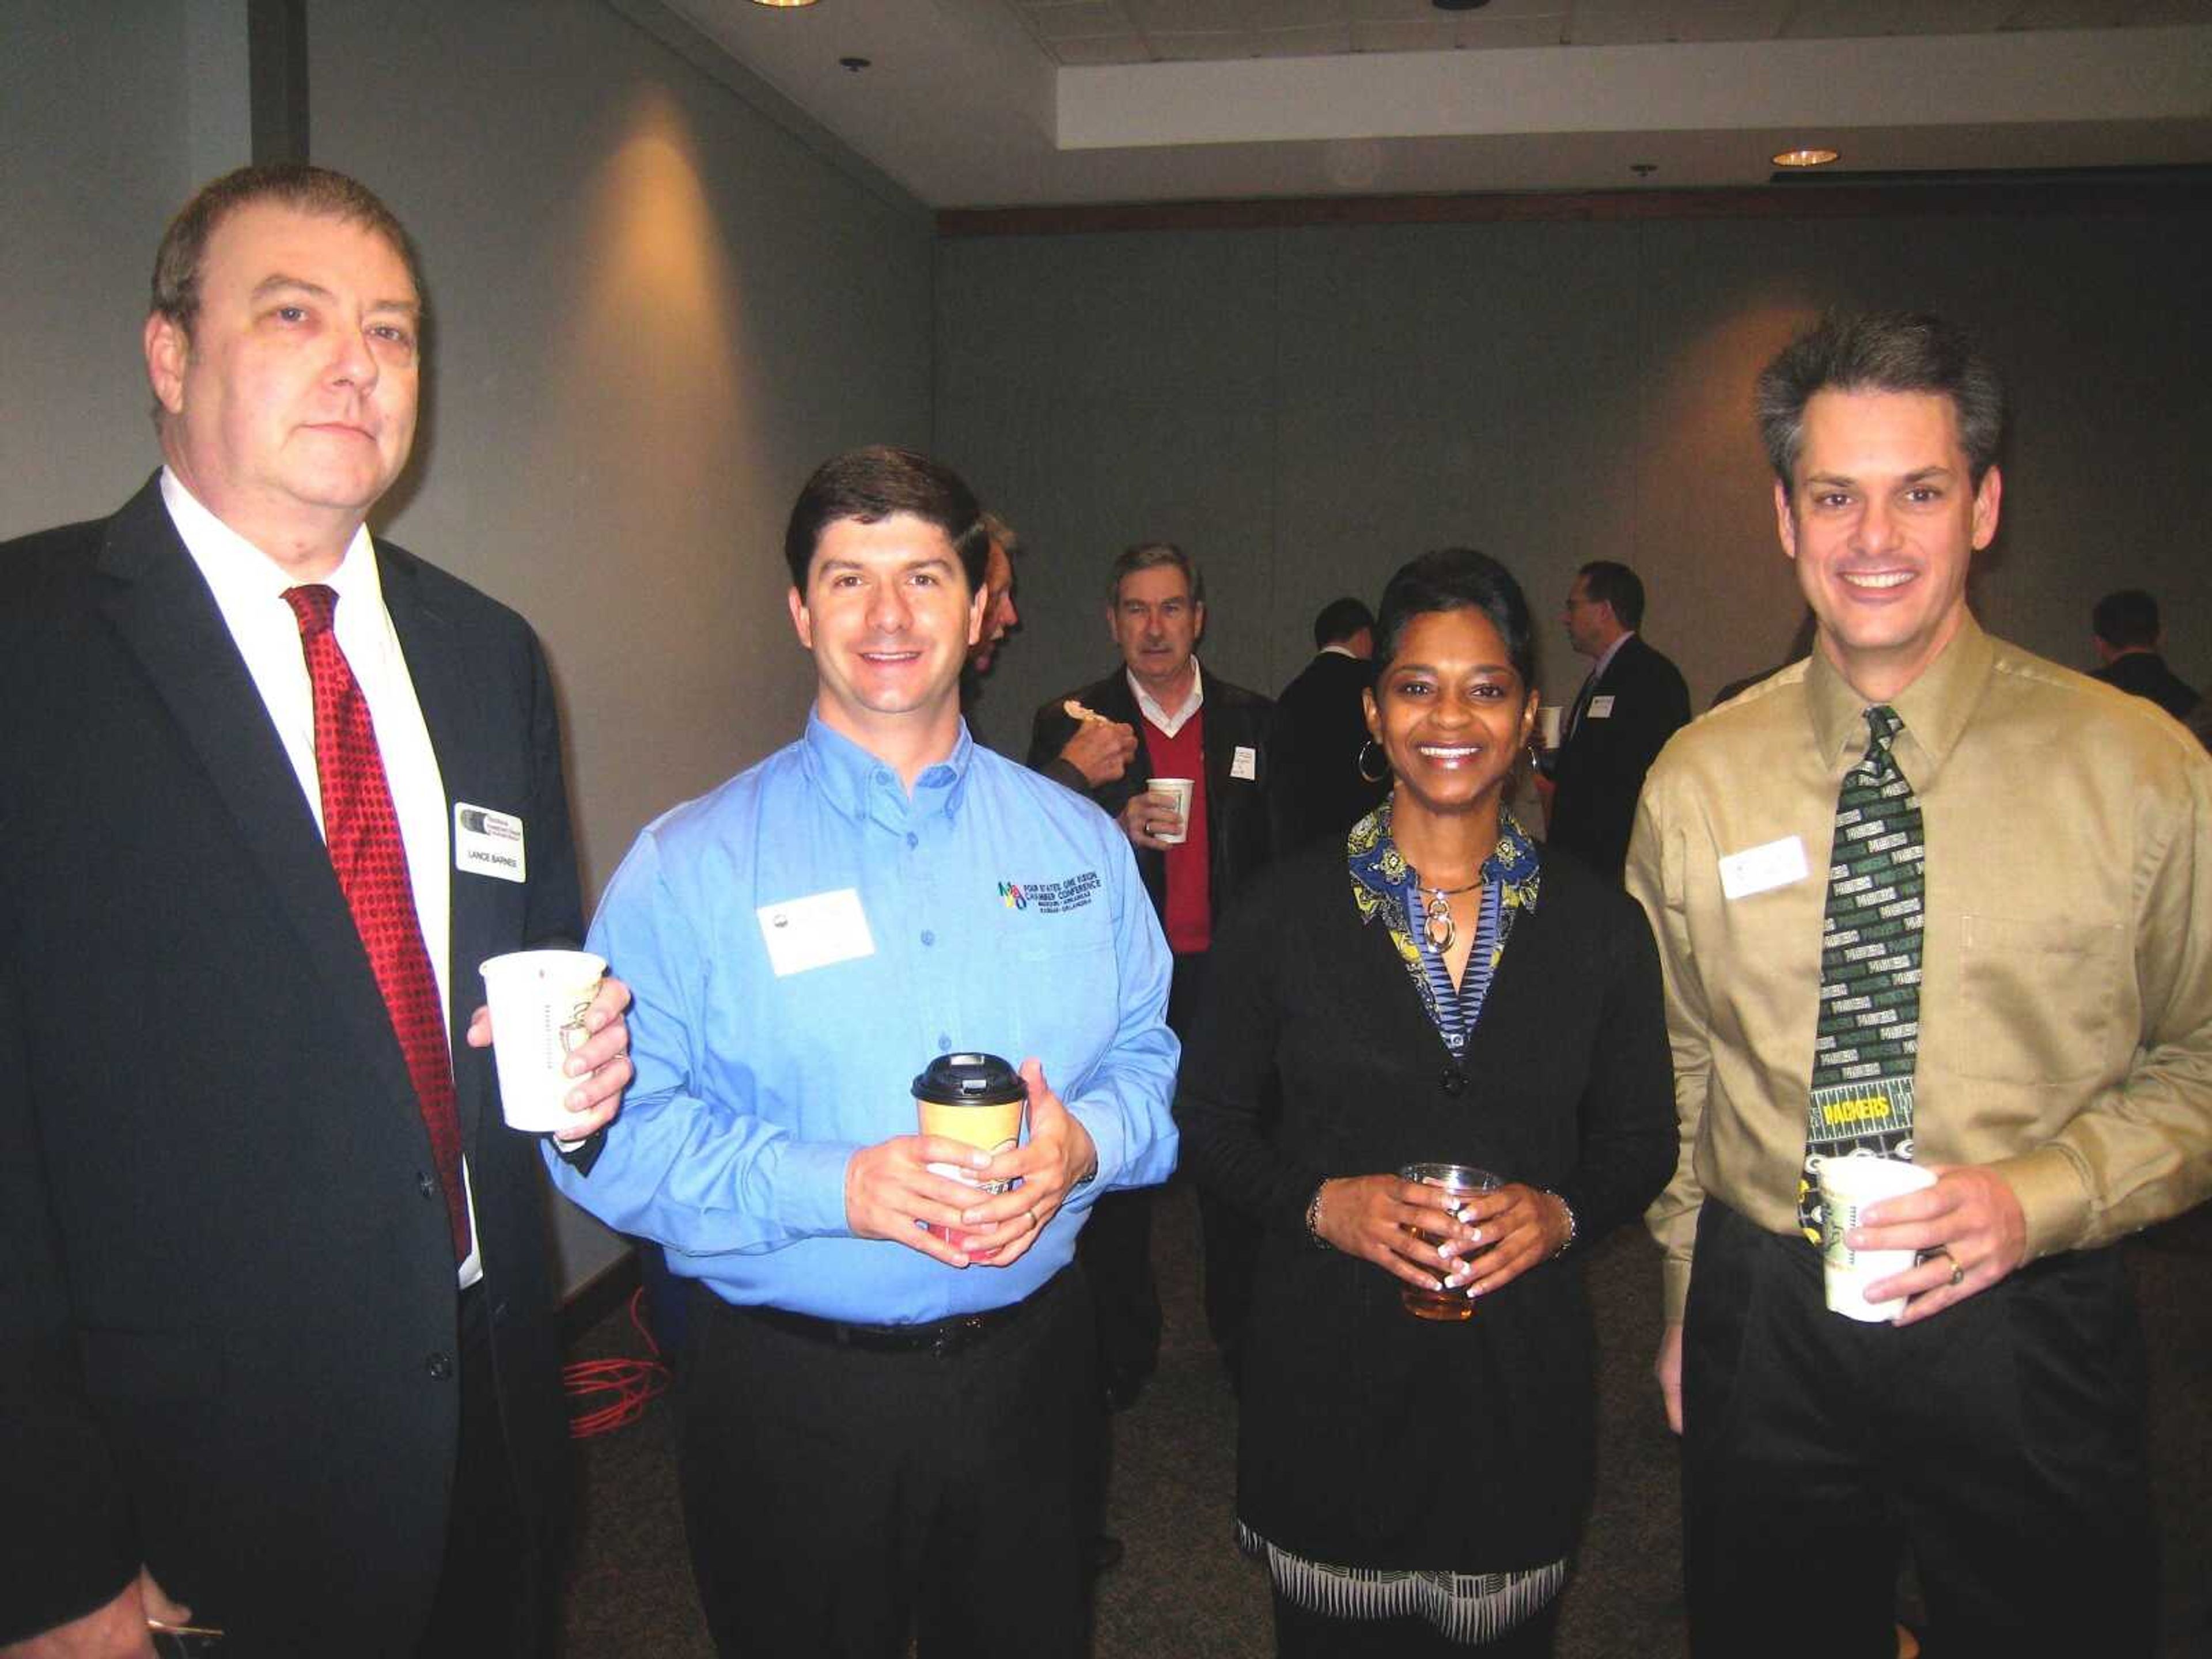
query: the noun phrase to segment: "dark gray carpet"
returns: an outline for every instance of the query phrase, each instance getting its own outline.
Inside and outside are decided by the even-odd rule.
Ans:
[[[1168,1319],[1159,1372],[1134,1408],[1117,1419],[1109,1523],[1127,1544],[1126,1561],[1100,1581],[1094,1659],[1262,1659],[1272,1652],[1265,1575],[1236,1552],[1231,1532],[1235,1407],[1205,1332],[1197,1297],[1194,1204],[1179,1184],[1158,1206],[1155,1246]],[[1587,1267],[1601,1346],[1599,1489],[1581,1557],[1566,1595],[1557,1649],[1560,1659],[1669,1659],[1685,1652],[1680,1594],[1677,1458],[1648,1374],[1658,1334],[1657,1255],[1642,1232],[1628,1229],[1595,1246]],[[568,1659],[707,1659],[711,1651],[689,1581],[675,1490],[670,1414],[662,1402],[635,1425],[582,1443],[583,1516],[564,1607]],[[2165,1656],[2202,1659],[2212,1653],[2212,1212],[2201,1212],[2127,1249],[2152,1346],[2151,1442],[2165,1552]],[[577,1343],[578,1358],[641,1351],[626,1314],[614,1312]]]

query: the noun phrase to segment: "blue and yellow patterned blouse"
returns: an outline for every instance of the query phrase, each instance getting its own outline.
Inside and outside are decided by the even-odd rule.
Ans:
[[[1536,908],[1541,875],[1538,849],[1509,811],[1501,809],[1499,840],[1480,871],[1483,889],[1480,921],[1462,983],[1455,987],[1441,952],[1429,944],[1418,874],[1400,853],[1391,831],[1392,801],[1389,799],[1352,829],[1346,845],[1352,897],[1364,923],[1381,919],[1416,987],[1428,1016],[1455,1057],[1462,1053],[1516,917]]]

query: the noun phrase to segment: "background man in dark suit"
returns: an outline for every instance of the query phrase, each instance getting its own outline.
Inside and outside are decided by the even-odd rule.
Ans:
[[[0,548],[0,675],[15,732],[0,753],[0,1500],[11,1519],[0,1620],[9,1652],[149,1656],[148,1617],[222,1626],[225,1655],[538,1651],[556,1577],[565,1446],[538,1146],[502,1126],[475,969],[485,957],[579,933],[579,898],[551,691],[536,642],[520,617],[362,528],[408,458],[416,414],[422,288],[405,234],[380,201],[342,175],[290,165],[242,170],[204,189],[172,225],[158,258],[144,344],[165,468],[111,519],[47,532]],[[573,1157],[587,1160],[629,1076],[623,988],[608,981],[574,1058]]]
[[[1373,685],[1373,616],[1360,600],[1347,597],[1333,600],[1317,614],[1313,629],[1317,653],[1278,696],[1272,738],[1273,776],[1267,790],[1272,817],[1273,851],[1278,855],[1328,836],[1339,837],[1380,802],[1387,790],[1387,776],[1372,781],[1360,772],[1360,753],[1369,742],[1361,695]]]
[[[2186,721],[2201,700],[2198,691],[2170,671],[2162,656],[2162,628],[2156,599],[2143,589],[2118,591],[2102,597],[2092,610],[2093,642],[2101,665],[2091,676],[2129,693],[2152,700],[2178,719]]]
[[[1107,623],[1123,659],[1121,670],[1044,704],[1035,715],[1028,764],[1067,782],[1079,770],[1092,799],[1116,818],[1136,850],[1136,861],[1175,957],[1167,1022],[1180,1037],[1187,1036],[1216,921],[1238,886],[1267,861],[1271,841],[1264,793],[1270,781],[1271,702],[1202,671],[1194,653],[1206,624],[1203,582],[1189,556],[1171,543],[1133,545],[1116,558],[1109,577]],[[1150,1191],[1109,1194],[1080,1240],[1081,1259],[1096,1291],[1109,1405],[1131,1403],[1156,1364],[1161,1316],[1149,1258]],[[1249,1226],[1225,1207],[1216,1212],[1201,1199],[1209,1324],[1228,1354],[1242,1318],[1242,1287],[1249,1283]],[[1152,777],[1189,777],[1194,787],[1188,820],[1177,817],[1172,798],[1145,788]],[[1132,741],[1121,769],[1096,782],[1127,730]],[[1086,747],[1107,752],[1085,767]]]
[[[1691,718],[1687,685],[1675,665],[1638,635],[1645,605],[1642,583],[1632,568],[1614,562],[1599,561],[1583,565],[1569,590],[1563,618],[1571,647],[1594,664],[1565,720],[1561,748],[1551,763],[1547,845],[1569,851],[1611,878],[1622,876],[1637,800],[1646,773],[1668,738]]]

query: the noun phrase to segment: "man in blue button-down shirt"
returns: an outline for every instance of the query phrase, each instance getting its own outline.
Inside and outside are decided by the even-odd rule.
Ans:
[[[1169,1113],[1178,1045],[1163,1021],[1170,961],[1124,836],[1095,805],[972,743],[957,709],[959,668],[983,620],[986,538],[974,496],[950,471],[913,453],[872,448],[826,462],[802,491],[786,535],[792,620],[817,668],[817,699],[804,738],[647,828],[611,884],[591,939],[632,988],[633,1083],[624,1115],[588,1175],[552,1160],[562,1191],[614,1226],[665,1243],[673,1271],[701,1281],[681,1446],[688,1536],[709,1624],[725,1652],[862,1656],[945,1653],[1080,1654],[1087,1620],[1083,1546],[1099,1437],[1091,1318],[1073,1247],[1099,1192],[1158,1182],[1172,1171],[1176,1137]],[[1025,1139],[994,1158],[918,1133],[910,1083],[936,1055],[972,1049],[1018,1059],[1028,1096]],[[997,1196],[930,1170],[933,1164],[1012,1186]]]

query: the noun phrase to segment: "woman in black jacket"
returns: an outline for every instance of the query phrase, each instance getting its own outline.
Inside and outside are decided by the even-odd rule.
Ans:
[[[1639,1212],[1671,1176],[1677,1142],[1659,969],[1645,918],[1619,889],[1565,856],[1546,856],[1501,805],[1535,718],[1528,605],[1510,572],[1482,554],[1455,549],[1418,558],[1394,575],[1382,598],[1369,729],[1394,778],[1389,799],[1344,838],[1282,861],[1243,896],[1211,953],[1208,1004],[1183,1060],[1177,1106],[1185,1161],[1200,1182],[1256,1217],[1267,1230],[1249,1333],[1242,1398],[1238,1518],[1241,1541],[1271,1566],[1279,1655],[1547,1654],[1559,1590],[1590,1490],[1593,1435],[1592,1333],[1574,1247]],[[1415,1162],[1452,1162],[1496,1171],[1505,1185],[1471,1199],[1397,1177]],[[1469,1317],[1415,1318],[1401,1302],[1407,1286],[1465,1299]],[[1279,1074],[1281,1118],[1263,1133],[1261,1104]]]

